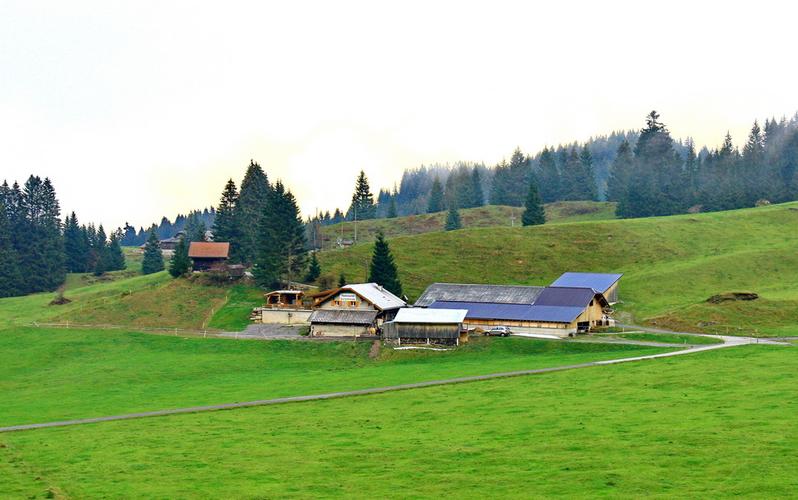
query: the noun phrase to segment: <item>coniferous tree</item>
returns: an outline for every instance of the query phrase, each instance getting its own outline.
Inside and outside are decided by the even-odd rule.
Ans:
[[[583,165],[576,147],[572,146],[565,156],[565,161],[563,165],[561,177],[562,185],[561,194],[563,200],[578,200],[582,199],[582,189],[580,184],[583,180]]]
[[[142,274],[152,274],[164,270],[164,266],[163,255],[160,246],[159,239],[154,226],[150,231],[147,241],[145,245],[142,263]]]
[[[290,191],[286,191],[282,183],[278,181],[271,190],[269,202],[259,227],[260,241],[259,252],[253,272],[257,283],[261,286],[267,288],[278,286],[282,280],[290,283],[305,268],[305,235],[304,228],[295,199]]]
[[[53,290],[64,282],[66,274],[63,238],[61,231],[60,208],[51,183],[47,178],[43,180],[37,176],[30,176],[20,193],[15,232],[15,244],[24,281],[23,292],[28,293]]]
[[[340,273],[338,283],[338,288],[342,288],[342,287],[346,286],[347,282],[344,273]]]
[[[79,225],[75,212],[73,212],[66,217],[64,225],[64,236],[65,264],[67,272],[72,273],[86,273],[89,260],[89,246],[88,242],[85,238],[84,232]]]
[[[619,201],[625,194],[628,188],[629,180],[632,173],[634,160],[630,144],[624,140],[619,147],[617,151],[616,157],[612,164],[612,169],[608,184],[607,201]]]
[[[494,172],[490,195],[490,205],[503,205],[508,204],[509,192],[512,188],[512,183],[510,177],[510,170],[504,158],[501,162],[494,167]]]
[[[476,167],[474,167],[471,174],[471,202],[468,207],[480,207],[484,205],[484,196],[479,169]]]
[[[402,293],[402,286],[398,276],[398,271],[388,244],[383,235],[380,231],[377,235],[374,247],[371,264],[370,265],[368,281],[379,284],[395,295],[401,297]]]
[[[544,148],[539,157],[539,163],[540,195],[544,203],[550,203],[559,200],[561,195],[561,182],[559,170],[557,166],[553,150]]]
[[[11,224],[6,214],[5,205],[0,199],[0,297],[9,297],[18,295],[23,292],[23,282],[19,267],[19,259],[13,244],[11,230]],[[6,183],[5,188],[9,188]]]
[[[237,209],[239,196],[235,184],[232,179],[229,179],[224,188],[219,205],[216,211],[215,219],[212,231],[216,242],[230,242],[230,260],[234,262],[242,262],[242,258],[240,246],[241,240],[241,231],[239,213]]]
[[[187,237],[181,237],[179,240],[171,257],[168,271],[171,276],[175,278],[186,275],[189,271],[191,267],[191,261],[189,257],[189,244],[187,241]]]
[[[580,173],[579,186],[580,197],[577,199],[593,201],[598,200],[593,164],[593,157],[587,145],[584,145],[580,153],[580,163],[581,169]]]
[[[262,219],[267,211],[271,188],[266,175],[258,163],[251,161],[242,183],[236,206],[238,224],[237,225],[240,232],[240,238],[238,248],[238,260],[245,263],[254,262],[258,252],[258,245],[263,241],[258,229]]]
[[[352,197],[352,201],[347,217],[350,220],[365,220],[374,219],[376,212],[376,207],[365,172],[361,170],[356,180],[355,190]]]
[[[397,209],[396,205],[395,196],[391,196],[387,213],[387,218],[396,218],[397,216]]]
[[[427,210],[427,213],[436,213],[444,210],[445,206],[444,192],[440,180],[436,177],[433,182],[430,193]]]
[[[108,260],[109,270],[113,271],[124,270],[126,267],[125,257],[120,243],[121,237],[118,231],[111,232],[111,234],[107,250],[108,254]]]
[[[449,208],[446,219],[445,226],[445,230],[449,231],[461,229],[462,227],[461,219],[456,205],[452,204]]]
[[[92,247],[93,252],[95,256],[94,261],[94,266],[93,271],[94,275],[99,276],[110,270],[109,259],[106,234],[102,225],[100,225],[97,230]]]
[[[545,223],[545,213],[538,190],[537,182],[534,178],[530,181],[527,196],[525,203],[525,209],[522,216],[522,222],[523,226],[540,225]]]
[[[307,273],[305,275],[304,281],[307,283],[311,283],[317,280],[321,274],[321,267],[318,261],[317,257],[316,252],[312,252]]]

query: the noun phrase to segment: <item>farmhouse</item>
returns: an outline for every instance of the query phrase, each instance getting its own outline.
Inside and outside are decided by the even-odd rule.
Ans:
[[[436,283],[427,288],[415,305],[432,309],[444,309],[467,310],[465,326],[486,329],[496,326],[508,326],[518,331],[530,333],[542,333],[566,336],[598,326],[607,324],[609,304],[603,294],[589,287],[543,287]]]
[[[387,340],[393,340],[400,344],[405,343],[415,343],[457,345],[468,340],[467,332],[462,327],[468,311],[464,309],[437,309],[415,308],[401,308],[392,321],[384,323],[382,328],[383,338]]]
[[[189,257],[192,261],[192,266],[194,271],[204,271],[223,268],[229,256],[230,243],[226,242],[191,242],[189,249]]]
[[[400,308],[404,307],[406,303],[376,283],[364,283],[362,284],[353,284],[333,290],[317,299],[313,312],[309,318],[311,325],[310,335],[315,336],[356,336],[376,333],[383,322],[392,320]]]
[[[610,304],[614,304],[618,302],[618,288],[619,282],[623,274],[605,274],[593,273],[565,272],[550,285],[553,287],[565,287],[590,288],[604,296]]]

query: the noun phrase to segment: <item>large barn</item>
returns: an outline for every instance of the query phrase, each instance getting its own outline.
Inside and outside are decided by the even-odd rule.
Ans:
[[[429,286],[417,301],[415,305],[432,309],[468,310],[464,326],[486,329],[496,326],[507,326],[519,332],[552,334],[566,336],[609,323],[607,315],[610,305],[602,292],[591,287],[551,286],[547,287],[436,283]],[[617,289],[617,278],[607,286]]]
[[[349,285],[333,290],[317,299],[314,310],[309,319],[311,326],[310,335],[315,336],[356,336],[374,334],[384,321],[392,320],[398,310],[406,305],[404,301],[376,283],[362,283]]]
[[[618,290],[619,282],[623,274],[584,273],[578,272],[565,272],[550,285],[553,287],[565,287],[590,288],[599,293],[603,294],[610,304],[614,304],[618,302]]]

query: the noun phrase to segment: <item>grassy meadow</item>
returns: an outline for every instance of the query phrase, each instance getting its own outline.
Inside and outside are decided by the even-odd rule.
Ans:
[[[406,293],[414,299],[432,282],[507,283],[534,285],[547,285],[563,271],[622,272],[620,319],[691,331],[769,336],[798,335],[795,319],[798,315],[798,218],[798,202],[764,207],[724,212],[641,219],[576,222],[522,228],[492,227],[394,237],[390,242]],[[342,271],[350,281],[362,280],[371,252],[371,244],[362,244],[349,248],[323,252],[320,257],[323,272],[336,276]],[[711,304],[706,302],[711,295],[736,291],[751,291],[760,294],[759,300]]]
[[[298,497],[452,497],[456,498],[603,497],[791,497],[798,488],[798,420],[792,417],[798,409],[798,390],[792,374],[798,370],[798,351],[789,346],[746,346],[658,360],[345,399],[0,434],[0,468],[6,494],[14,497],[218,497],[241,498]]]

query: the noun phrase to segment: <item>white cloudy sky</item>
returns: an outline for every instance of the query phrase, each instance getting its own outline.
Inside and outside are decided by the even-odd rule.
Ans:
[[[48,2],[4,0],[0,5],[0,178],[23,180],[31,173],[52,177],[64,209],[109,226],[147,224],[162,216],[215,204],[227,177],[239,181],[251,157],[260,162],[272,179],[281,178],[297,195],[305,213],[347,205],[356,172],[365,168],[374,188],[392,185],[404,168],[426,163],[465,160],[496,162],[518,145],[527,151],[616,129],[639,127],[646,113],[656,108],[676,136],[693,136],[699,144],[717,145],[727,130],[741,143],[753,119],[798,112],[795,28],[796,9],[787,2],[619,2],[446,2],[441,1],[351,2],[206,2],[146,1]]]

